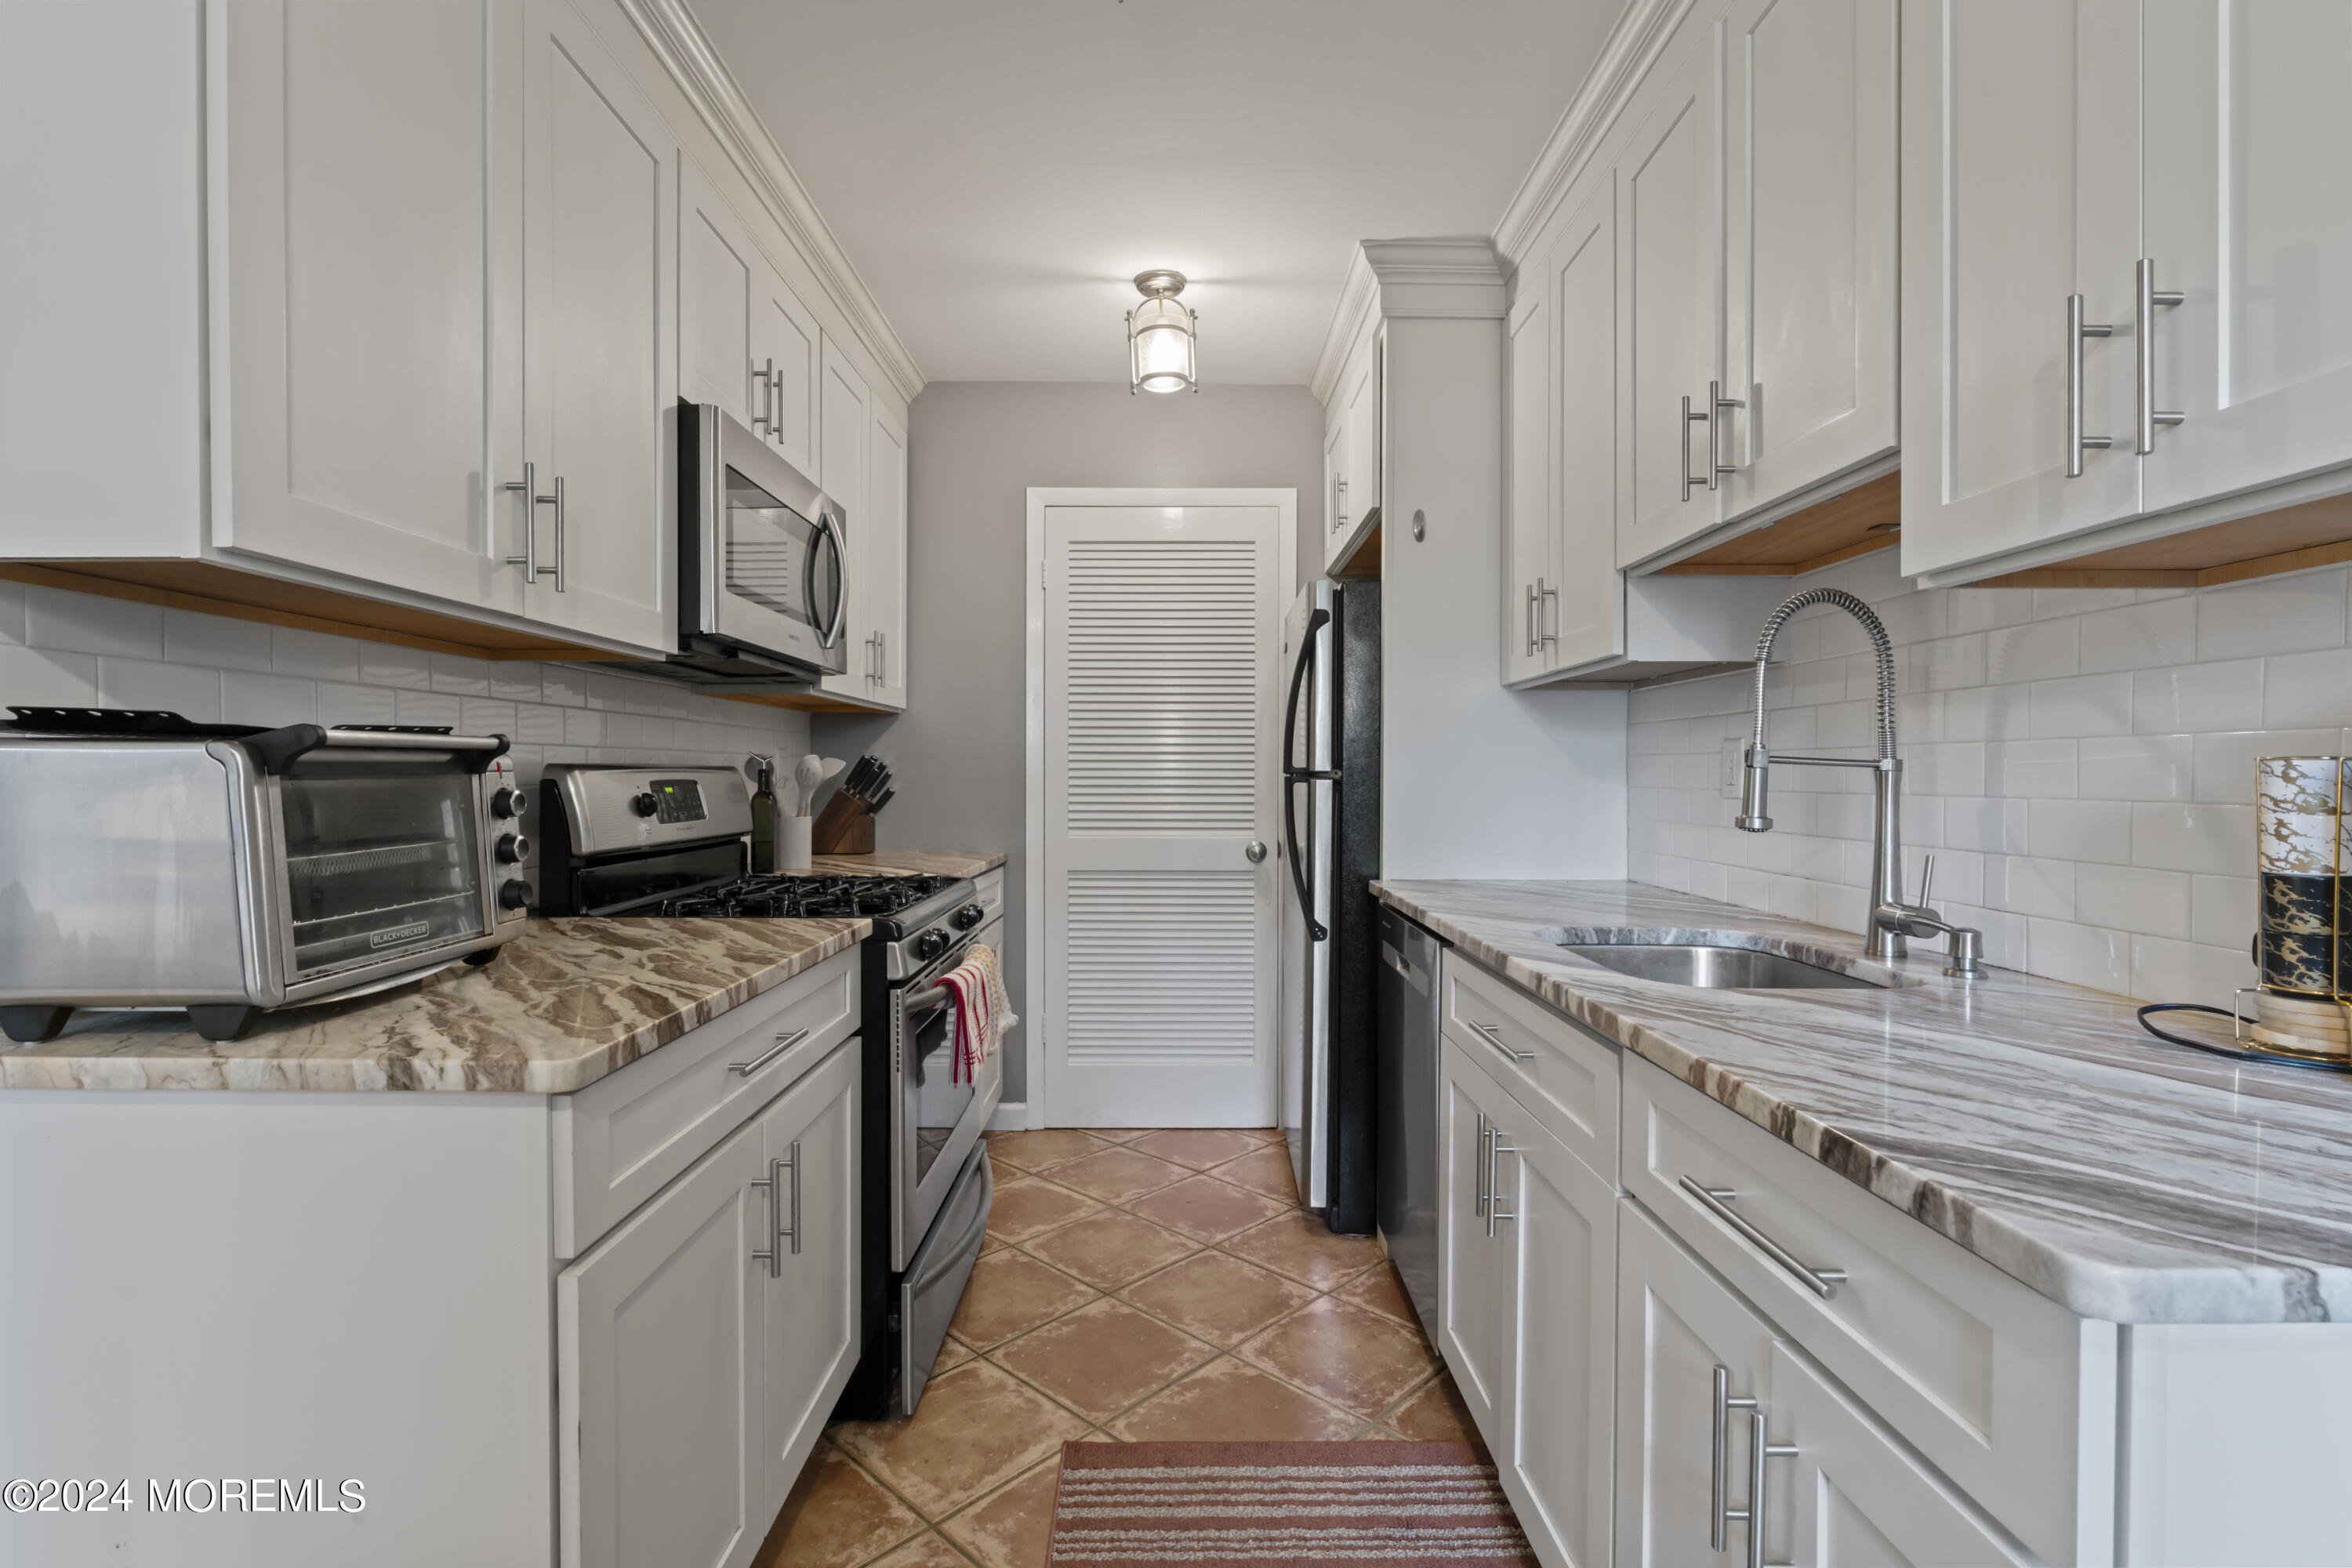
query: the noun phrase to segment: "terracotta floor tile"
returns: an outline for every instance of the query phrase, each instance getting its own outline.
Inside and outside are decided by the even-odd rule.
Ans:
[[[1102,1210],[1098,1203],[1045,1180],[1034,1177],[1017,1177],[996,1184],[987,1223],[987,1231],[1015,1244],[1055,1228],[1070,1221]]]
[[[1111,1431],[1130,1441],[1334,1441],[1343,1439],[1361,1424],[1358,1419],[1230,1356],[1219,1358],[1153,1397],[1111,1425]]]
[[[1025,1171],[1039,1172],[1107,1147],[1104,1140],[1078,1129],[1041,1129],[991,1133],[987,1141],[992,1158]]]
[[[1085,1303],[1099,1294],[1095,1289],[1034,1259],[1017,1249],[1009,1248],[982,1256],[977,1261],[950,1324],[952,1334],[974,1349],[983,1351]]]
[[[1318,1300],[1246,1342],[1236,1354],[1367,1419],[1377,1415],[1433,1373],[1436,1362],[1418,1333],[1366,1310],[1328,1297]]]
[[[874,1562],[873,1568],[971,1568],[971,1560],[938,1533],[927,1531]]]
[[[923,1521],[828,1441],[820,1441],[796,1480],[754,1563],[760,1568],[853,1568],[920,1529]]]
[[[1408,1439],[1422,1441],[1476,1440],[1475,1423],[1448,1373],[1443,1373],[1386,1415],[1385,1423]]]
[[[1233,1345],[1313,1300],[1313,1291],[1271,1272],[1218,1252],[1203,1252],[1118,1292],[1119,1297],[1193,1335],[1221,1345]]]
[[[1045,1460],[1014,1480],[945,1521],[939,1528],[986,1568],[1045,1568],[1050,1545],[1058,1462],[1057,1458]]]
[[[1087,1130],[1090,1135],[1117,1143],[1124,1143],[1141,1137],[1159,1129],[1143,1128],[1132,1129],[1116,1129],[1090,1128]]]
[[[1203,1175],[1197,1175],[1126,1205],[1131,1213],[1205,1241],[1214,1242],[1281,1213],[1281,1205],[1265,1195]]]
[[[1407,1441],[1398,1434],[1376,1423],[1355,1435],[1349,1441],[1362,1442]]]
[[[984,1360],[969,1363],[929,1384],[914,1417],[898,1421],[845,1424],[834,1429],[834,1439],[929,1519],[936,1521],[991,1490],[1086,1431],[1089,1425]]]
[[[1198,1250],[1202,1244],[1120,1210],[1108,1210],[1087,1216],[1025,1244],[1023,1249],[1097,1289],[1114,1289]]]
[[[1223,1129],[1191,1129],[1154,1131],[1134,1142],[1132,1147],[1146,1153],[1202,1170],[1265,1147],[1261,1141],[1245,1131]]]
[[[1192,1173],[1187,1168],[1121,1147],[1115,1146],[1055,1167],[1053,1177],[1056,1183],[1108,1203],[1120,1204],[1181,1180]]]
[[[935,1361],[929,1375],[935,1377],[971,1359],[978,1352],[950,1335],[943,1340],[941,1348]]]
[[[1426,1332],[1393,1266],[1382,1263],[1333,1291],[1333,1295],[1395,1320],[1418,1332]]]
[[[1379,1243],[1374,1237],[1339,1236],[1331,1232],[1321,1219],[1306,1211],[1295,1208],[1278,1217],[1223,1243],[1226,1249],[1323,1291],[1331,1289],[1382,1260]]]
[[[992,1351],[990,1359],[1097,1423],[1104,1421],[1217,1353],[1213,1348],[1123,1302],[1105,1298]]]
[[[1263,1194],[1282,1203],[1295,1205],[1297,1201],[1297,1182],[1286,1148],[1259,1144],[1252,1152],[1213,1168],[1217,1178]]]

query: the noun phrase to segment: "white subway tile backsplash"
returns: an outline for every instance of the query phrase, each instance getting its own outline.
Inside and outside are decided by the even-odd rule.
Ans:
[[[2252,806],[2213,804],[2133,804],[2132,858],[2134,864],[2151,868],[2225,875],[2248,875],[2253,870],[2254,828]]]
[[[2234,990],[2255,984],[2255,974],[2245,942],[2231,949],[2138,935],[2132,940],[2133,971],[2128,994],[2147,1000],[2194,1002],[2226,1009],[2231,1005]]]
[[[2014,742],[1990,742],[1986,747],[1986,795],[2030,797],[2073,797],[2078,793],[2077,742],[2069,739],[2052,738]]]
[[[487,696],[488,689],[488,663],[481,659],[442,652],[430,654],[432,690],[461,696]]]
[[[222,669],[236,668],[266,671],[271,668],[271,627],[267,625],[177,609],[164,611],[164,658],[169,662],[209,665]]]
[[[432,654],[424,651],[383,645],[362,645],[362,679],[370,685],[422,690],[432,689]]]
[[[2200,801],[2247,805],[2253,804],[2256,759],[2266,756],[2341,754],[2342,738],[2340,731],[2253,730],[2204,734],[2195,737],[2195,785],[2192,798]]]
[[[2185,596],[2101,611],[2084,616],[2081,628],[2081,668],[2086,672],[2133,670],[2197,658],[2198,601]]]
[[[2034,858],[2126,866],[2132,860],[2132,827],[2129,804],[2116,800],[2033,800],[2029,803],[2028,853]]]
[[[494,660],[489,663],[489,696],[503,700],[537,703],[542,700],[541,667],[535,662],[518,660]]]
[[[2032,619],[2041,620],[2067,616],[2087,616],[2097,612],[2135,603],[2135,595],[2131,589],[2095,588],[2084,589],[2032,589]]]
[[[322,681],[317,685],[316,704],[319,722],[329,725],[384,724],[396,722],[396,695],[393,689],[342,683]]]
[[[2136,671],[2133,676],[2134,729],[2140,732],[2195,732],[2244,729],[2263,711],[2263,661],[2257,658],[2220,663]]]
[[[134,658],[160,659],[163,653],[163,610],[159,606],[126,600],[97,597],[35,585],[26,586],[26,644],[63,652]]]
[[[2029,921],[2027,942],[2030,967],[2038,973],[2105,991],[2127,994],[2132,978],[2132,939],[2127,933],[2058,920],[2036,918]]]
[[[2197,595],[2197,658],[2205,660],[2339,647],[2346,641],[2347,570],[2340,568],[2273,577]]]
[[[98,658],[94,655],[44,648],[0,645],[0,703],[33,706],[91,704],[97,700]]]
[[[454,730],[459,727],[462,715],[462,700],[453,694],[401,689],[395,692],[395,718],[399,723],[446,726]]]
[[[462,698],[460,701],[458,724],[462,732],[478,735],[503,734],[513,740],[520,725],[515,703],[478,698]]]
[[[2086,924],[2162,937],[2186,939],[2190,934],[2191,879],[2188,874],[2118,865],[2083,865],[2076,869],[2074,918]]]
[[[1952,798],[1946,801],[1944,842],[1955,848],[1998,854],[2023,854],[2026,850],[2031,802],[2023,799],[1996,798]]]
[[[1984,630],[2014,625],[2032,618],[2032,591],[2018,589],[1960,588],[1948,591],[1948,630],[1953,634],[1974,630]]]
[[[2030,856],[1989,856],[1984,862],[1985,900],[1989,907],[2025,915],[2065,920],[2073,918],[2076,867],[2070,861],[2040,859]]]
[[[2036,737],[2073,737],[2128,734],[2133,729],[2132,676],[2125,670],[2037,682],[2030,688],[2030,733]]]
[[[2125,735],[2085,738],[2078,742],[2077,792],[2084,799],[2165,801],[2191,799],[2194,749],[2199,738],[2184,735]]]
[[[272,630],[272,668],[278,673],[341,682],[356,682],[360,678],[359,643],[353,638],[279,626]]]
[[[2352,724],[2352,647],[2339,647],[2323,651],[2276,656],[2267,658],[2262,722],[2265,727],[2283,728]]]
[[[2075,675],[2079,668],[2079,624],[2074,619],[2024,623],[1988,632],[1988,677],[1998,683],[2021,682]]]
[[[222,719],[222,678],[219,670],[206,667],[107,657],[99,661],[97,701],[108,706],[167,710],[196,721],[215,722]]]
[[[2246,948],[2258,926],[2258,883],[2252,876],[2194,875],[2191,879],[2190,907],[2190,939],[2199,943],[2224,947]]]
[[[22,645],[26,639],[26,585],[10,582],[0,582],[0,646]]]
[[[315,684],[310,680],[242,670],[229,670],[222,674],[222,720],[230,723],[279,726],[317,721]]]

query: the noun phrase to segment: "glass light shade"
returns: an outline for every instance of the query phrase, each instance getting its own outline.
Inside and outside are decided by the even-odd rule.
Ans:
[[[1195,385],[1195,319],[1193,313],[1171,298],[1156,297],[1144,300],[1129,315],[1132,384],[1136,389],[1171,394]]]

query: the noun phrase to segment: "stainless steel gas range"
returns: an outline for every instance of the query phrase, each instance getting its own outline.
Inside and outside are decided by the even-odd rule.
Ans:
[[[992,1055],[970,1082],[955,1082],[949,1036],[949,995],[939,981],[977,942],[1002,944],[1002,910],[970,879],[920,875],[748,874],[749,795],[742,775],[731,768],[557,765],[547,768],[541,786],[541,914],[643,918],[868,918],[874,928],[862,951],[862,1356],[838,1413],[861,1419],[913,1412],[983,1239],[993,1189],[981,1135],[1002,1096],[1002,1054]]]

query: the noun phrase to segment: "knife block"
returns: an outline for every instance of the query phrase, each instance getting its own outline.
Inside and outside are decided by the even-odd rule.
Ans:
[[[865,802],[843,790],[836,790],[815,817],[812,833],[813,852],[824,855],[862,855],[875,852],[875,824]]]

